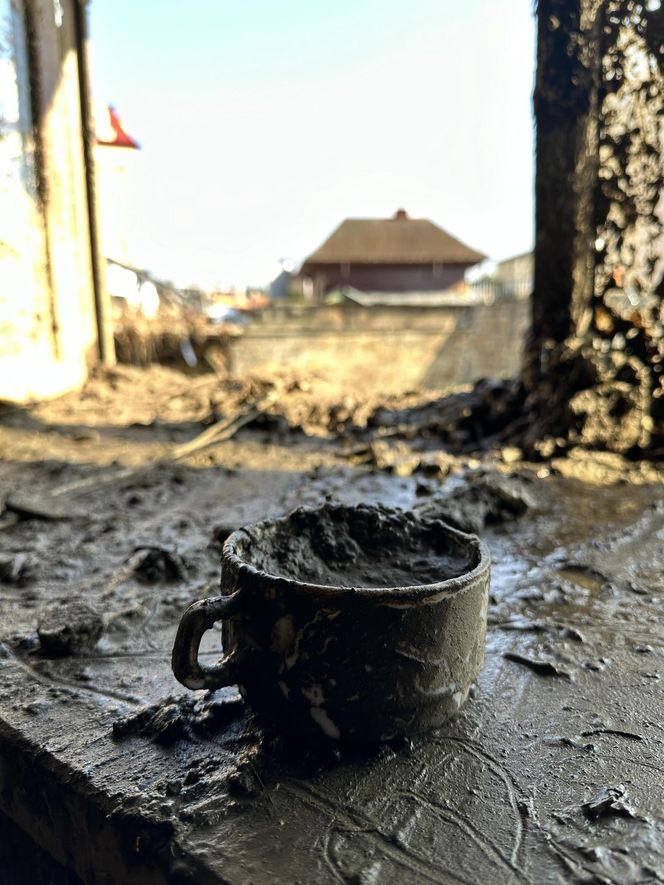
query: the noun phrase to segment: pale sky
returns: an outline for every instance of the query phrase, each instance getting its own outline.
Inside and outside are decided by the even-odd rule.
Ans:
[[[182,284],[260,286],[276,275],[281,258],[302,262],[345,217],[389,217],[402,206],[414,217],[427,217],[473,247],[498,260],[531,249],[533,233],[533,131],[531,104],[535,49],[531,0],[188,0],[92,0],[91,13],[93,88],[96,101],[114,104],[126,128],[143,146],[137,158],[138,182],[131,194],[132,258],[138,264]]]

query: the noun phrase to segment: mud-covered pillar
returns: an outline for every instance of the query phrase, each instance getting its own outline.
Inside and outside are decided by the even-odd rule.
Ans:
[[[623,452],[653,451],[664,444],[664,312],[661,283],[663,259],[662,224],[664,101],[663,58],[664,16],[657,0],[538,0],[538,63],[535,96],[537,130],[535,283],[532,331],[524,380],[533,417],[532,439],[548,436]]]

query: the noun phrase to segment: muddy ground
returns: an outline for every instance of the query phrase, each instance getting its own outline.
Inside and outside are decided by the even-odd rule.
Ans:
[[[661,576],[664,563],[664,491],[661,467],[576,448],[562,456],[554,440],[536,463],[525,463],[518,447],[497,439],[474,445],[461,408],[456,439],[437,430],[450,411],[418,392],[382,404],[339,393],[316,379],[255,379],[237,384],[155,368],[145,372],[125,368],[99,373],[82,394],[26,409],[0,408],[0,493],[8,505],[0,520],[0,809],[85,882],[559,882],[655,882],[664,881]],[[348,503],[376,501],[435,512],[462,527],[480,530],[492,550],[493,572],[486,662],[472,698],[454,720],[437,732],[389,747],[291,746],[255,721],[233,688],[209,696],[180,688],[169,669],[170,650],[178,618],[189,602],[213,592],[219,577],[219,544],[238,525],[327,498]],[[233,436],[175,461],[163,458],[211,427],[228,426]],[[124,466],[142,467],[161,457],[159,465],[114,482]],[[218,638],[209,633],[205,654],[219,656]],[[10,824],[0,825],[0,837],[13,842]],[[240,414],[249,422],[237,430],[231,419]],[[103,477],[105,485],[74,485]],[[53,868],[52,882],[70,875]]]

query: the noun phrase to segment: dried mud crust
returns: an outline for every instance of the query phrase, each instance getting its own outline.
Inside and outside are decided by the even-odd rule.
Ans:
[[[404,477],[416,474],[434,483],[452,473],[490,461],[511,473],[527,460],[542,465],[541,470],[598,484],[660,482],[664,476],[659,451],[617,453],[572,433],[562,424],[555,429],[527,405],[525,388],[517,382],[483,380],[471,388],[445,394],[422,390],[380,398],[348,394],[326,379],[285,372],[241,379],[210,374],[194,376],[160,366],[139,369],[124,366],[96,371],[82,392],[21,409],[0,403],[0,459],[25,462],[49,459],[49,471],[67,481],[72,463],[142,465],[164,455],[168,444],[189,442],[207,426],[240,417],[258,406],[260,414],[223,445],[188,458],[187,463],[203,468],[215,464],[229,468],[274,469],[291,471],[347,463]]]
[[[437,391],[421,390],[392,395],[368,397],[359,391],[351,394],[332,379],[312,373],[298,374],[286,370],[247,375],[240,377],[211,373],[193,374],[158,365],[143,368],[124,366],[97,368],[81,391],[65,395],[55,400],[34,404],[27,411],[10,407],[5,412],[11,422],[38,428],[40,424],[68,429],[73,440],[80,445],[95,441],[110,428],[129,428],[138,441],[148,435],[155,441],[165,437],[178,426],[186,431],[194,424],[205,424],[241,413],[258,403],[266,401],[261,417],[254,422],[254,429],[278,437],[287,436],[299,431],[322,438],[334,438],[348,426],[365,427],[372,414],[381,407],[393,409],[412,407],[430,401]],[[4,416],[0,402],[0,419]]]
[[[351,507],[298,508],[285,519],[252,527],[244,531],[238,544],[238,553],[257,568],[271,575],[294,579],[307,583],[344,587],[385,588],[433,584],[460,576],[476,566],[473,552],[463,547],[457,539],[446,532],[442,523],[434,519],[422,519],[412,514],[390,508],[361,506]]]

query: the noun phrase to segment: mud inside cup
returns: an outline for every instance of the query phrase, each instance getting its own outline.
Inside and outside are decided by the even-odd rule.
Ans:
[[[464,534],[435,519],[423,519],[411,513],[378,506],[327,506],[297,509],[282,519],[263,521],[233,533],[223,549],[221,596],[194,603],[183,616],[174,648],[173,665],[176,677],[190,688],[214,688],[235,683],[256,712],[282,729],[340,740],[383,740],[419,732],[443,723],[462,706],[483,662],[490,569],[488,552],[476,536]],[[218,619],[223,621],[222,633],[225,656],[215,667],[202,667],[197,659],[200,638]]]

